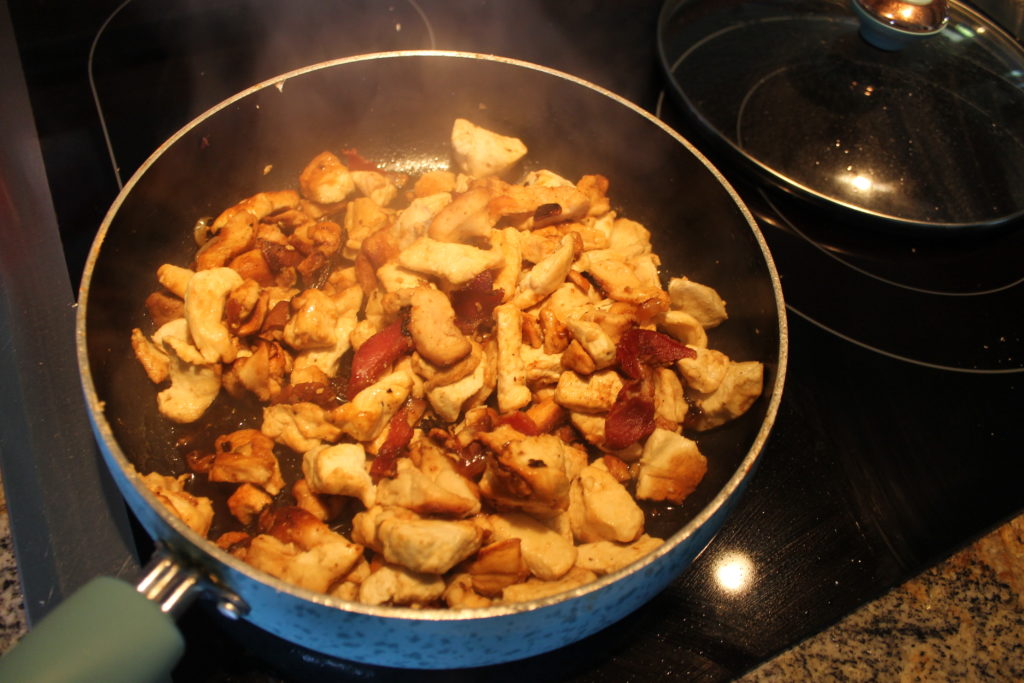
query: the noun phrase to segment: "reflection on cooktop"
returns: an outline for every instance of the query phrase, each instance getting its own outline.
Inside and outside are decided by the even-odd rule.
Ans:
[[[1024,343],[1020,328],[1020,312],[1024,306],[1024,275],[1017,255],[1024,246],[1024,231],[1017,229],[991,230],[970,236],[931,239],[850,226],[822,211],[800,206],[797,199],[773,196],[769,190],[759,189],[750,204],[763,225],[781,274],[789,310],[852,342],[899,359],[950,370],[969,372],[1018,372],[1024,369]]]

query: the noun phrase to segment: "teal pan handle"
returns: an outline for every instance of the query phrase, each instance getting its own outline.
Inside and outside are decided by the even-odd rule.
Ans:
[[[171,614],[162,611],[160,605],[148,599],[132,585],[114,578],[99,577],[86,584],[53,610],[16,645],[0,658],[0,681],[7,683],[136,683],[164,680],[184,652],[184,641]]]

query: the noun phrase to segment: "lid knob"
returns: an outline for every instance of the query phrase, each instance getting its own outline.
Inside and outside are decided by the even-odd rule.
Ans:
[[[876,47],[888,51],[898,50],[919,39],[929,37],[941,32],[948,22],[948,0],[851,0],[851,4],[861,21],[860,32],[863,38]]]

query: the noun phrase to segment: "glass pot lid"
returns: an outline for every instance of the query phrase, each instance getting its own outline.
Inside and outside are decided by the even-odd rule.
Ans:
[[[701,128],[779,185],[847,209],[906,225],[951,228],[998,225],[1024,214],[1024,53],[1020,45],[977,12],[953,2],[945,9],[945,0],[812,0],[796,1],[706,0],[670,0],[663,6],[659,26],[659,53],[670,82],[669,92]],[[918,22],[900,22],[901,16]]]

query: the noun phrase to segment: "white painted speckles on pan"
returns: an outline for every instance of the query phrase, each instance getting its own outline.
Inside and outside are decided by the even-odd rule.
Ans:
[[[944,562],[842,620],[837,625],[795,647],[738,680],[743,683],[785,680],[871,681],[1024,680],[1024,514]]]
[[[2,481],[0,479],[0,652],[4,652],[24,634],[27,628],[9,523]]]

